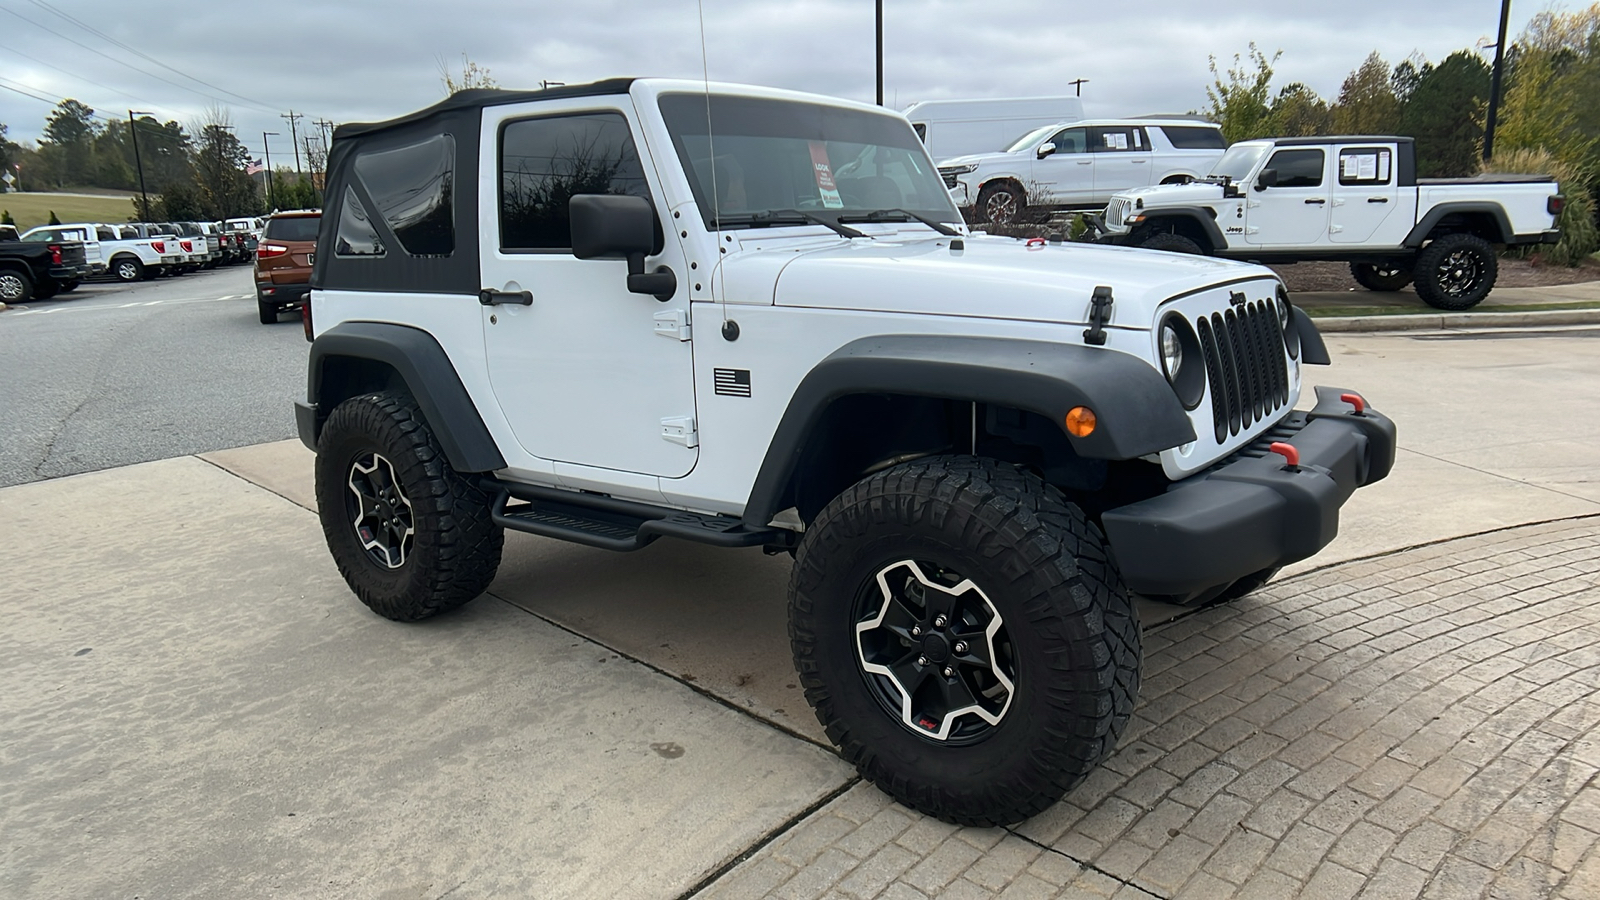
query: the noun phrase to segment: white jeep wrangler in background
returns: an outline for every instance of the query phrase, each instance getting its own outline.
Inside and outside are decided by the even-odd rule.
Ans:
[[[1387,475],[1395,453],[1395,426],[1352,392],[1319,387],[1316,408],[1298,412],[1303,364],[1328,362],[1320,337],[1271,271],[1256,266],[1135,250],[969,235],[907,119],[876,107],[785,91],[662,80],[615,80],[532,92],[469,90],[411,116],[337,130],[312,281],[308,400],[296,406],[300,436],[316,453],[316,494],[329,550],[356,595],[381,616],[418,620],[470,601],[493,582],[506,528],[613,550],[634,550],[662,537],[795,554],[789,601],[792,653],[808,700],[845,759],[904,804],[957,823],[1009,824],[1047,808],[1112,750],[1136,703],[1142,652],[1132,592],[1193,604],[1241,594],[1328,544],[1350,493]]]
[[[1555,244],[1560,238],[1555,223],[1565,201],[1553,179],[1537,175],[1487,174],[1469,178],[1417,179],[1412,137],[1346,136],[1255,140],[1232,145],[1206,178],[1190,184],[1158,186],[1118,193],[1094,223],[1107,242],[1265,262],[1348,261],[1355,281],[1372,291],[1396,291],[1415,281],[1417,294],[1432,307],[1463,311],[1481,302],[1493,288],[1499,270],[1496,245]]]

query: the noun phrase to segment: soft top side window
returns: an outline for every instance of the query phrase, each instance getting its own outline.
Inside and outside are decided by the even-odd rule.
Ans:
[[[363,152],[354,159],[354,170],[376,207],[376,214],[382,216],[406,252],[414,256],[449,256],[455,249],[453,182],[455,163],[455,141],[451,134],[438,134],[412,144],[388,150]],[[368,227],[366,210],[362,209],[358,220]],[[341,234],[344,219],[341,215]]]
[[[340,216],[334,249],[337,257],[381,257],[386,255],[386,248],[372,224],[366,210],[351,187],[347,186],[341,206]]]

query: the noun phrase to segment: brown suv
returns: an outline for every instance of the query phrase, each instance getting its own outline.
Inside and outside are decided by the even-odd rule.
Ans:
[[[305,303],[311,289],[310,280],[321,216],[321,210],[300,210],[274,214],[268,219],[257,251],[254,268],[260,321],[264,324],[275,324],[281,311],[301,306]]]

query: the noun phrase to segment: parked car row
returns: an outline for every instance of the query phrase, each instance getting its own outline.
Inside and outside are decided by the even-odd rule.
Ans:
[[[83,245],[90,278],[104,276],[121,282],[135,282],[162,275],[177,275],[201,269],[250,261],[255,253],[244,232],[227,231],[217,222],[164,222],[160,223],[76,223],[42,226],[27,231],[20,238],[23,242],[57,243],[77,242]],[[74,289],[77,283],[59,285],[61,291]]]

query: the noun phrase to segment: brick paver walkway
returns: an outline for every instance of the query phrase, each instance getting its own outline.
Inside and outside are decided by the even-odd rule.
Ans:
[[[910,812],[863,783],[779,837],[709,887],[702,897],[865,898],[973,897],[1260,898],[1600,898],[1600,520],[1594,518],[1515,529],[1337,567],[1270,585],[1255,596],[1148,630],[1141,702],[1116,754],[1067,800],[1012,831],[960,829]]]

